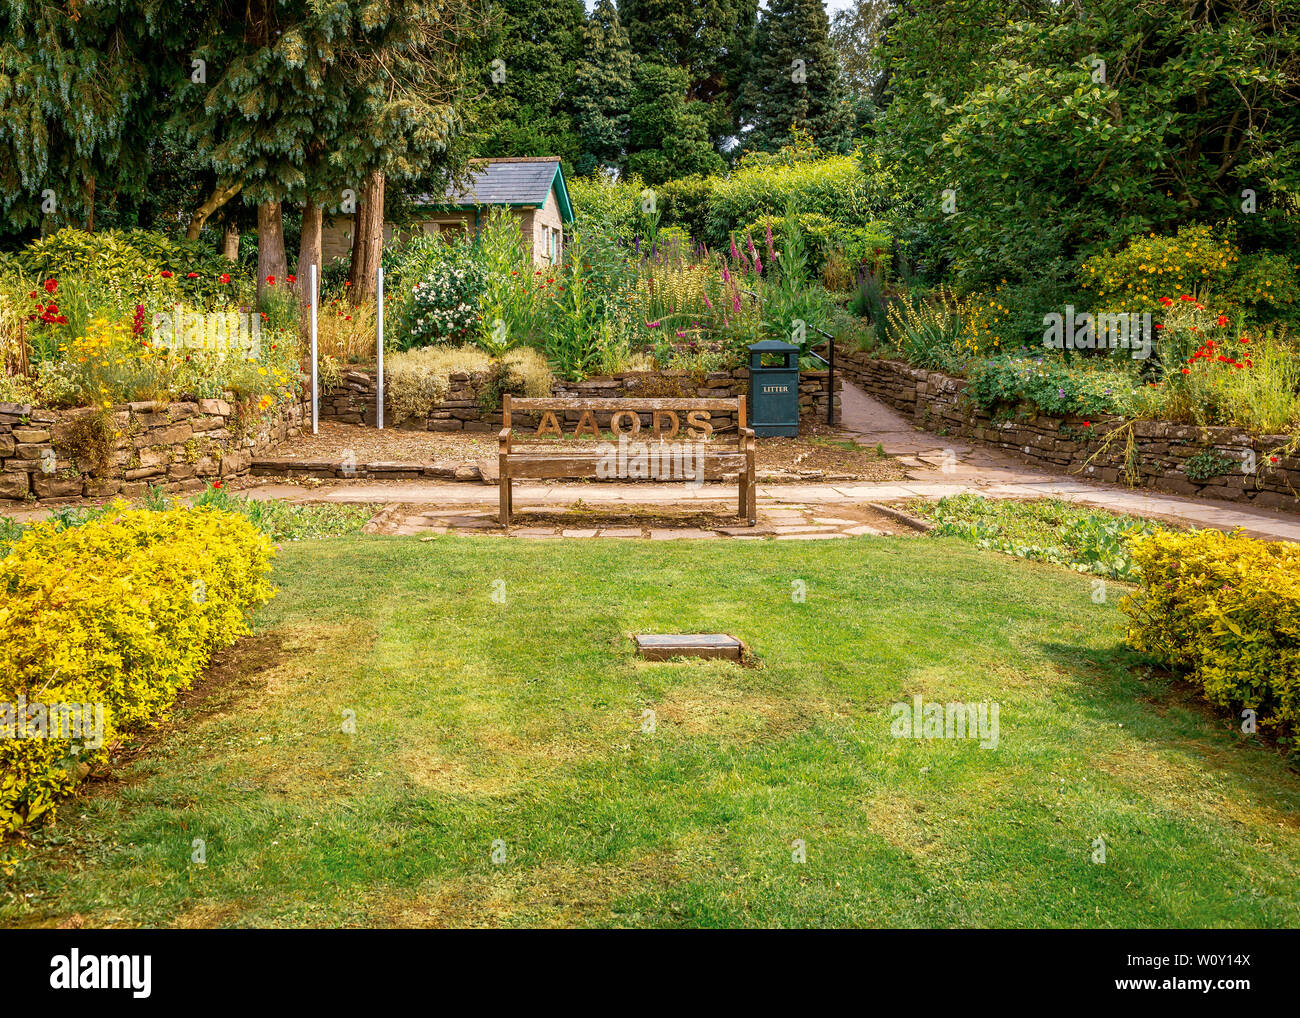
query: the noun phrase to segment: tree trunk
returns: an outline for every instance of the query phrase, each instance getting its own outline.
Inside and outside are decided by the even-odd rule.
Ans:
[[[186,231],[186,240],[192,240],[197,239],[203,226],[211,215],[225,204],[238,193],[241,188],[239,183],[226,186],[218,185],[211,194],[195,212]]]
[[[383,237],[385,181],[383,171],[375,171],[367,176],[354,220],[354,232],[351,265],[349,278],[351,302],[356,305],[376,298],[376,272],[380,262]]]
[[[227,220],[223,225],[222,253],[225,258],[232,263],[238,260],[240,232],[238,227],[232,220]]]
[[[279,202],[265,202],[258,205],[258,297],[262,296],[268,286],[268,278],[273,277],[280,285],[288,271],[285,249],[281,206]]]
[[[318,286],[322,269],[322,231],[323,209],[309,198],[303,210],[300,252],[296,274],[298,279],[301,304],[305,307],[310,304],[311,282],[311,266],[316,265]]]
[[[84,194],[86,205],[85,231],[94,233],[95,224],[95,180],[94,176],[88,176],[85,181],[84,188]]]

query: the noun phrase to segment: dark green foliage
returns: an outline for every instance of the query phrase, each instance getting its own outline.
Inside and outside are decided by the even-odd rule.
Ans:
[[[686,97],[704,103],[700,110],[713,145],[720,148],[724,139],[737,132],[736,99],[751,57],[759,0],[618,0],[618,11],[629,36],[632,52],[641,60],[683,69],[687,75]]]
[[[581,151],[576,164],[578,174],[588,174],[597,168],[620,165],[628,126],[628,117],[632,88],[632,55],[626,31],[611,0],[601,0],[586,24],[584,56],[577,70],[575,104]]]
[[[949,265],[959,284],[973,289],[1031,284],[1035,311],[1060,305],[1068,294],[1061,288],[1080,258],[1115,247],[1136,232],[1170,233],[1185,222],[1236,222],[1247,247],[1294,248],[1300,231],[1293,201],[1300,187],[1300,17],[1296,5],[1217,4],[1211,7],[1101,0],[1086,7],[1035,0],[916,0],[895,10],[883,49],[891,100],[880,124],[881,151],[919,201],[910,220],[933,248],[932,264]],[[1244,213],[1242,193],[1249,188],[1257,194],[1258,212]],[[943,207],[943,190],[952,190],[956,209]]]
[[[686,99],[687,73],[677,68],[653,63],[638,63],[633,71],[634,85],[629,120],[626,171],[641,176],[648,184],[658,184],[671,178],[720,172],[723,166],[722,161],[710,142],[702,104]]]
[[[576,72],[583,55],[585,11],[582,0],[508,0],[493,7],[502,13],[487,44],[482,48],[483,66],[479,72],[486,92],[484,136],[476,154],[487,157],[559,156],[570,174],[582,149],[575,120]],[[504,81],[493,81],[493,73],[504,69]]]
[[[827,152],[847,151],[854,116],[843,89],[837,55],[829,40],[829,23],[821,0],[772,0],[759,19],[753,56],[740,97],[741,110],[749,128],[744,138],[746,148],[774,151],[789,141],[792,131],[806,132],[817,146]]]

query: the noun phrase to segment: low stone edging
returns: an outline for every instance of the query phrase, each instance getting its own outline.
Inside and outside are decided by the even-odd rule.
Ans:
[[[1253,435],[1233,427],[1203,427],[1159,421],[1140,421],[1132,423],[1133,453],[1130,461],[1127,437],[1118,437],[1103,449],[1105,437],[1127,423],[1118,417],[1051,416],[1031,410],[1002,421],[962,396],[968,381],[896,361],[879,359],[861,351],[836,348],[836,367],[858,386],[931,433],[942,429],[1011,453],[1035,465],[1108,482],[1126,482],[1126,460],[1136,469],[1139,486],[1180,495],[1207,497],[1295,511],[1300,509],[1300,457],[1283,455],[1279,450],[1291,440],[1291,435]],[[1188,477],[1184,466],[1192,457],[1208,451],[1243,464],[1256,463],[1254,473],[1239,470],[1198,481]]]
[[[142,497],[149,486],[160,486],[171,492],[199,490],[212,480],[244,476],[250,472],[254,458],[300,432],[301,406],[296,400],[283,404],[244,427],[237,403],[224,398],[171,403],[139,402],[108,407],[102,412],[86,408],[57,411],[0,402],[0,500],[21,501],[68,498]]]

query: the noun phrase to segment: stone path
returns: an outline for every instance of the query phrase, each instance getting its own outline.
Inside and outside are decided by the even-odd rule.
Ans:
[[[1185,498],[1042,472],[1019,462],[1004,453],[914,428],[906,419],[846,382],[843,391],[843,427],[847,436],[862,445],[880,445],[909,468],[906,481],[758,485],[759,530],[740,536],[849,535],[856,527],[869,526],[886,533],[912,532],[870,508],[869,503],[896,503],[919,497],[933,499],[966,491],[1001,498],[1056,498],[1138,516],[1225,530],[1239,528],[1264,539],[1300,541],[1300,516],[1217,500]],[[516,536],[635,536],[632,529],[649,538],[716,536],[725,532],[720,528],[612,525],[606,527],[577,525],[529,526],[529,511],[561,512],[578,503],[619,513],[652,506],[715,511],[719,515],[734,507],[735,487],[708,484],[694,490],[678,484],[600,483],[515,485]],[[391,532],[486,531],[495,527],[496,490],[473,484],[401,482],[383,483],[350,482],[307,489],[293,485],[260,485],[242,493],[260,498],[430,506],[401,520],[390,520]],[[799,531],[778,532],[775,527],[801,527]]]
[[[513,536],[688,538],[761,537],[804,540],[864,533],[911,533],[915,532],[869,505],[971,492],[999,498],[1056,498],[1138,516],[1225,530],[1240,528],[1257,538],[1300,541],[1300,516],[1223,501],[1173,496],[1038,471],[1001,452],[914,428],[906,419],[846,382],[842,391],[844,435],[865,446],[881,445],[908,468],[905,481],[780,484],[758,484],[759,528],[734,528],[735,486],[710,484],[693,489],[681,484],[615,483],[518,484],[515,488],[516,524]],[[483,484],[430,481],[343,481],[306,485],[274,483],[247,486],[238,493],[251,497],[317,502],[370,503],[388,506],[377,526],[389,533],[496,532],[496,488]],[[22,520],[43,517],[49,508],[27,508],[6,513]],[[587,519],[591,507],[600,507],[603,521]],[[546,514],[546,525],[533,525],[529,515]],[[690,521],[692,511],[706,515],[703,526]],[[670,513],[686,517],[675,522],[663,517]]]
[[[784,503],[760,510],[758,522],[754,527],[740,525],[723,504],[700,501],[676,521],[666,514],[649,512],[646,519],[638,519],[639,506],[625,504],[604,506],[599,513],[593,513],[589,504],[574,506],[545,505],[538,513],[517,513],[510,531],[501,529],[495,511],[468,507],[452,509],[398,504],[383,509],[367,526],[365,532],[406,536],[450,534],[485,537],[661,540],[706,539],[801,541],[839,539],[855,536],[917,536],[924,528],[924,521],[904,522],[904,515],[892,516],[869,505],[851,505],[832,512],[814,504]]]

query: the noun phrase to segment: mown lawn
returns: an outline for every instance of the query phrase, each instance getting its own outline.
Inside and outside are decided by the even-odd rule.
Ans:
[[[178,710],[175,722],[25,844],[0,846],[10,871],[0,913],[5,924],[180,925],[1300,926],[1300,779],[1274,751],[1250,741],[1166,679],[1147,675],[1123,647],[1118,583],[1098,605],[1090,577],[975,550],[954,540],[866,538],[823,542],[654,542],[351,537],[286,545],[276,572],[282,594],[258,617],[257,634],[223,656],[208,689]],[[890,706],[918,694],[933,700],[1000,703],[999,747],[981,750],[974,741],[894,739]],[[632,632],[732,632],[751,647],[756,665],[637,661]],[[1106,863],[1090,862],[1098,836],[1106,839]],[[193,839],[205,841],[206,864],[192,862]],[[355,735],[342,732],[346,711],[355,712]],[[806,845],[806,863],[792,859],[796,838]],[[796,579],[807,584],[803,603],[791,598]]]

